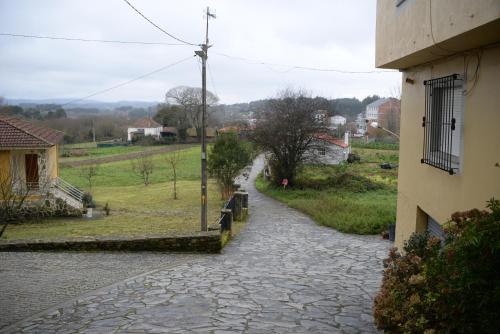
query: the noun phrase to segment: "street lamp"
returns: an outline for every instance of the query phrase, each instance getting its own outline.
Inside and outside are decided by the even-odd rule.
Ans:
[[[399,139],[400,139],[400,136],[397,134],[379,125],[378,122],[371,122],[370,125],[371,127],[384,130],[385,131]],[[367,122],[368,124],[368,119]]]

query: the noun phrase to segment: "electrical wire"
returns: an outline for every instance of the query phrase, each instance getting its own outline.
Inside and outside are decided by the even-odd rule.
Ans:
[[[155,70],[139,76],[135,78],[129,80],[113,86],[96,92],[80,98],[72,100],[61,105],[61,107],[66,105],[73,104],[80,101],[85,100],[94,96],[102,94],[131,83],[139,80],[146,77],[157,73],[172,67],[188,60],[194,56],[189,56],[173,63],[167,65]]]
[[[282,74],[290,72],[294,70],[304,70],[326,72],[335,72],[345,74],[356,74],[391,73],[397,73],[398,71],[385,70],[371,71],[352,71],[337,69],[320,68],[304,66],[294,66],[258,61],[236,56],[229,55],[224,53],[214,52],[214,54],[228,58],[248,63],[254,65],[262,65],[274,72]],[[133,41],[111,40],[91,39],[71,37],[44,36],[40,35],[4,33],[0,33],[0,36],[4,36],[26,38],[56,40],[69,41],[92,42],[105,43],[126,44],[149,45],[153,45],[190,46],[195,44],[177,43],[149,42]],[[273,68],[273,66],[286,67],[288,68],[284,70],[278,70]]]
[[[288,69],[284,71],[278,71],[281,73],[286,73],[295,70],[303,70],[325,72],[332,72],[344,74],[369,74],[392,73],[399,73],[399,71],[391,70],[364,71],[355,71],[345,70],[330,68],[321,68],[305,66],[300,66],[279,64],[253,60],[241,57],[228,55],[228,54],[217,52],[213,52],[214,54],[225,57],[231,59],[245,62],[254,65],[263,65],[269,68],[269,66],[279,66],[288,67]]]
[[[123,0],[127,5],[131,7],[134,11],[142,17],[152,25],[159,30],[170,37],[178,41],[187,45],[198,46],[200,46],[200,44],[191,43],[177,37],[163,29],[156,24],[142,13],[127,0]]]
[[[104,43],[127,44],[153,45],[170,45],[175,46],[173,45],[183,46],[187,44],[182,43],[175,43],[153,42],[130,41],[112,40],[90,39],[79,38],[61,37],[48,36],[34,35],[21,34],[5,33],[0,33],[0,36],[18,37],[27,38],[42,39],[55,40],[72,41],[93,42]]]

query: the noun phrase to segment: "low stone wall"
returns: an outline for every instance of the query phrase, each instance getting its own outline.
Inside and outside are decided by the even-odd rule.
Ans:
[[[221,250],[221,236],[219,231],[210,231],[208,232],[200,232],[192,235],[170,236],[144,236],[107,238],[55,240],[8,240],[0,242],[0,252],[21,251],[164,251],[187,252],[219,253]]]

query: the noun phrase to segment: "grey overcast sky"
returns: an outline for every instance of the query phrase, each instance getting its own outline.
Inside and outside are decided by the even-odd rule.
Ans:
[[[212,75],[208,77],[208,88],[218,94],[222,103],[246,102],[274,96],[278,90],[288,87],[304,88],[316,95],[332,98],[345,97],[364,97],[371,94],[388,95],[400,84],[401,76],[398,72],[370,74],[349,74],[291,69],[292,66],[340,69],[350,71],[377,71],[374,67],[376,0],[311,0],[307,1],[231,0],[203,1],[129,0],[142,12],[165,30],[187,41],[201,44],[204,34],[204,11],[207,5],[215,10],[217,18],[210,21],[209,38],[213,46],[209,51],[209,68]],[[192,55],[197,47],[181,45],[131,45],[35,39],[0,36],[0,96],[8,98],[79,98],[139,76]],[[0,33],[24,34],[91,39],[178,43],[156,29],[137,14],[122,0],[0,0]],[[167,90],[178,85],[201,86],[200,67],[196,58],[187,61],[138,81],[92,98],[103,101],[132,100],[161,101]],[[221,54],[249,59],[245,61],[226,57]],[[265,62],[279,65],[259,64],[255,62]]]

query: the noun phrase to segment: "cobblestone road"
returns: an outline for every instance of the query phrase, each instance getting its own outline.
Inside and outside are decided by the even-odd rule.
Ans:
[[[344,234],[317,225],[307,217],[258,193],[251,184],[261,164],[257,163],[252,172],[247,188],[250,194],[250,219],[245,230],[219,255],[187,259],[181,264],[174,265],[92,292],[7,328],[4,332],[51,333],[296,333],[374,333],[371,312],[372,299],[379,286],[382,272],[382,261],[391,245],[375,236],[357,236]]]

